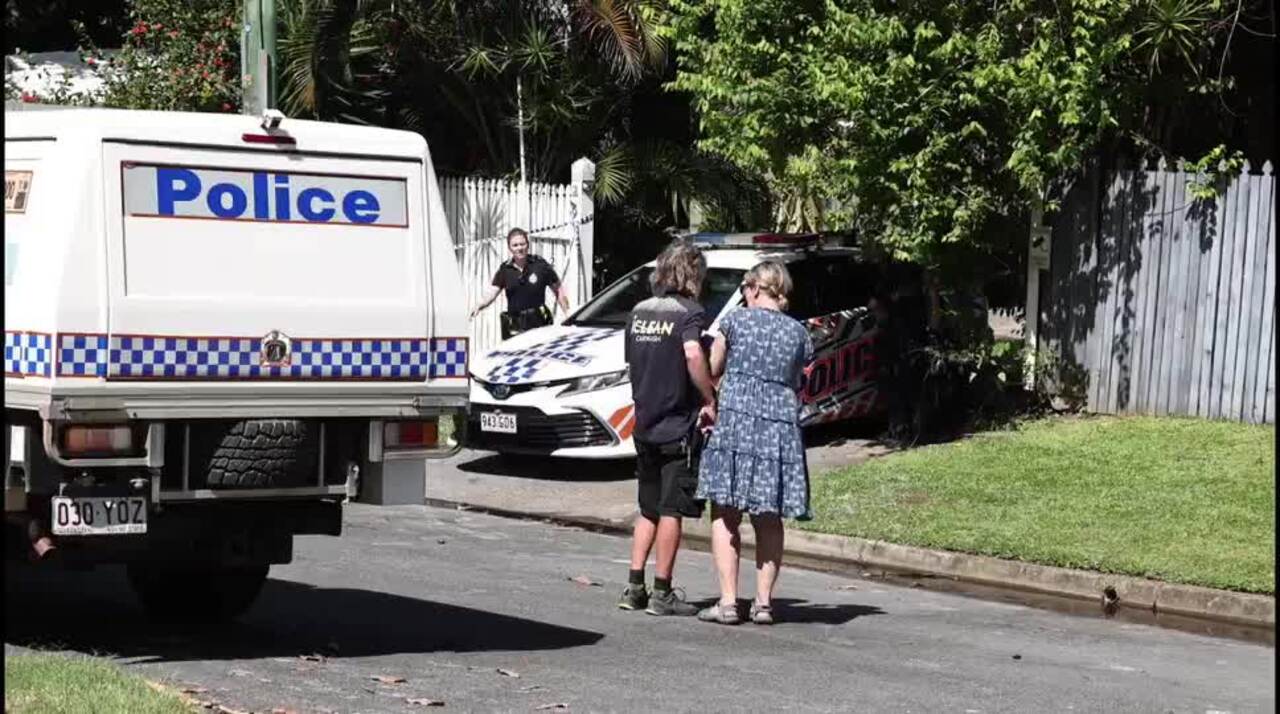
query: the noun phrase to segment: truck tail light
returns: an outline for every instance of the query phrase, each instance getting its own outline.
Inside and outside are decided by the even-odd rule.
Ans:
[[[62,449],[65,455],[70,457],[101,456],[113,456],[133,453],[135,441],[133,429],[126,425],[75,425],[66,427],[63,431]]]
[[[391,449],[435,449],[439,443],[439,430],[438,419],[419,421],[388,422],[384,424],[384,448]]]

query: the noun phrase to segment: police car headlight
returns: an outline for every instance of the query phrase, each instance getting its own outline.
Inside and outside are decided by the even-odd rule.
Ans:
[[[614,372],[583,377],[572,380],[560,395],[565,396],[604,389],[627,383],[629,379],[629,368]]]

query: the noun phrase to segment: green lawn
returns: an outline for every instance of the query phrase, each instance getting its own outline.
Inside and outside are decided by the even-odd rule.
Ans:
[[[108,662],[88,658],[38,654],[5,656],[4,663],[4,709],[7,714],[62,714],[79,714],[85,712],[128,712],[132,714],[191,714],[195,709],[185,704],[176,693],[155,691],[142,679],[125,673],[117,666]]]
[[[1189,419],[1134,417],[1053,418],[1026,424],[1015,431],[989,433],[958,442],[904,451],[815,477],[811,488],[816,520],[798,525],[804,529],[920,546],[1229,589],[1274,594],[1275,559],[1275,427]]]

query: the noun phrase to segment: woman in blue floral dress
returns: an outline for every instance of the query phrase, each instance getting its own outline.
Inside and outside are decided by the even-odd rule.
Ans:
[[[713,526],[712,547],[721,593],[718,603],[699,612],[700,620],[728,624],[738,624],[737,596],[738,568],[741,545],[739,531],[743,512],[749,514],[756,538],[756,595],[748,617],[758,625],[774,622],[771,600],[781,564],[783,549],[783,517],[810,520],[808,474],[798,417],[800,405],[798,396],[803,370],[812,358],[813,346],[805,326],[784,313],[793,283],[783,263],[766,260],[748,272],[741,287],[747,306],[725,316],[711,350],[711,372],[714,379],[724,375],[720,384],[717,421],[701,458],[697,496],[711,501]]]

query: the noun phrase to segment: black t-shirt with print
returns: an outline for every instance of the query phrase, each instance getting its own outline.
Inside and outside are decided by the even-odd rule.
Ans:
[[[552,265],[538,256],[529,255],[523,270],[515,266],[511,259],[502,263],[495,275],[491,284],[506,291],[507,312],[515,313],[545,305],[545,291],[549,289],[553,290],[558,286],[560,281]]]
[[[630,372],[636,419],[635,438],[645,443],[659,444],[677,441],[689,434],[701,405],[701,397],[688,374],[683,346],[687,341],[699,341],[706,324],[704,308],[695,301],[679,295],[665,295],[650,298],[638,304],[632,311],[626,330],[625,353]]]

